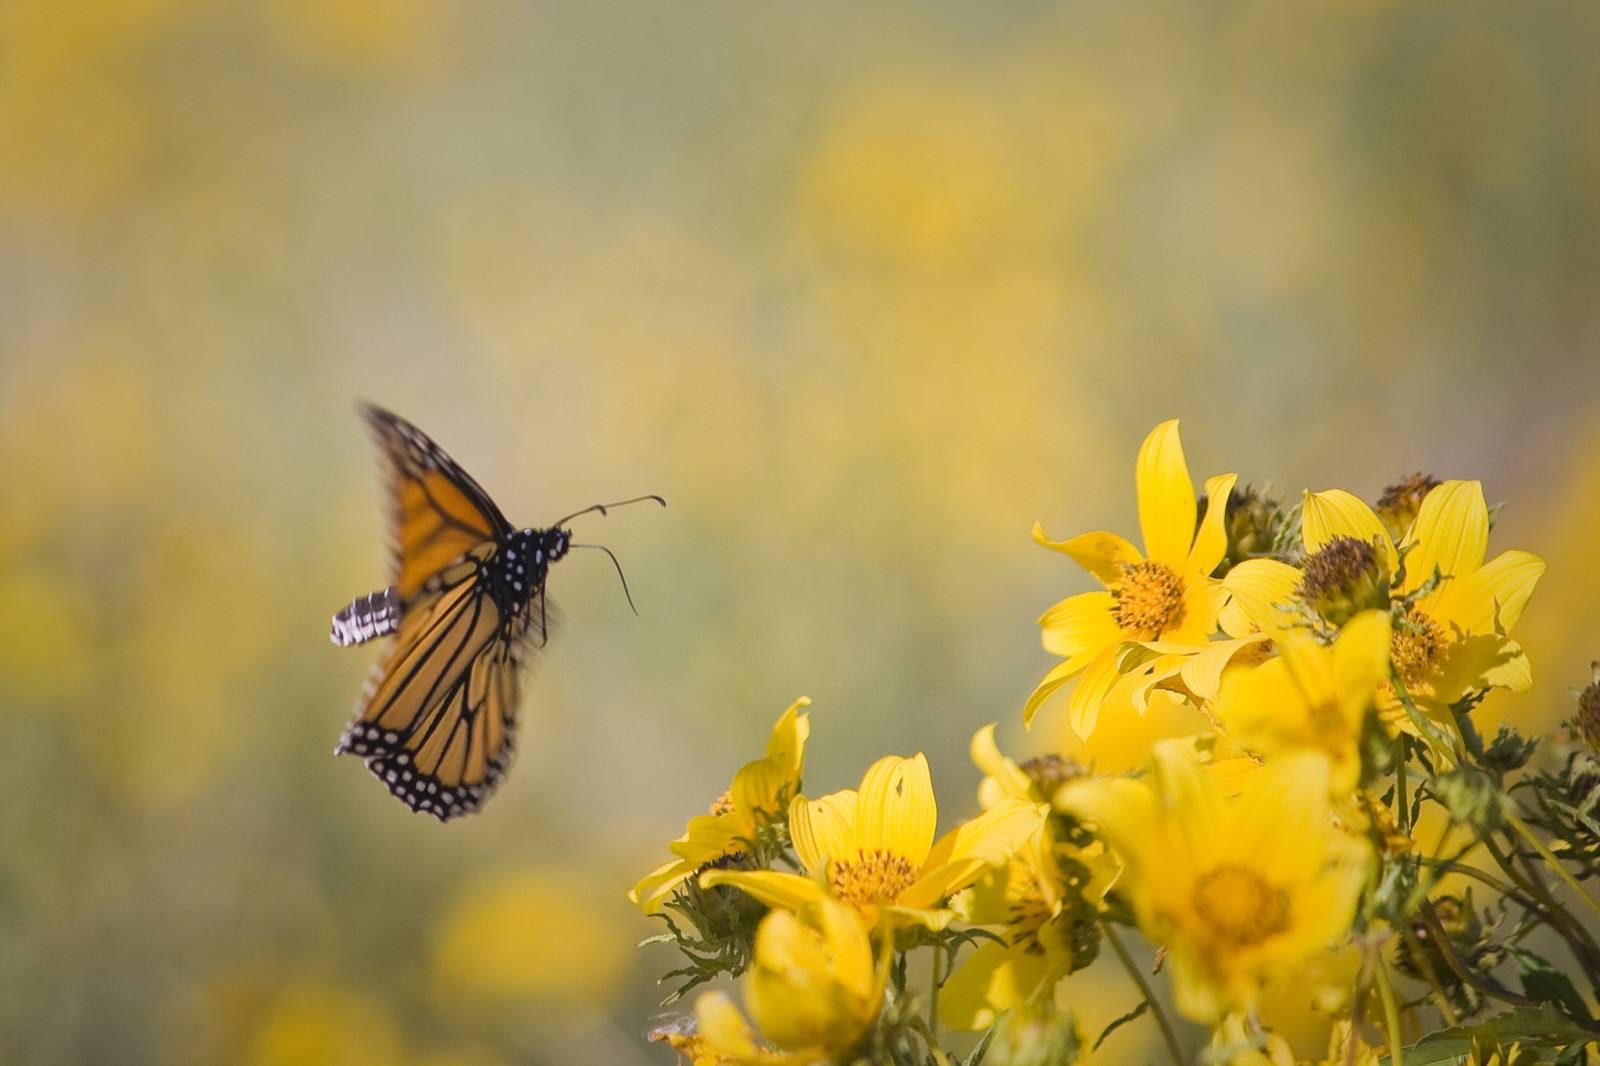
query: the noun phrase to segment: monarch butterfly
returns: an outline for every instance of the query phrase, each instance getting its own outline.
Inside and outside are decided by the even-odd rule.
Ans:
[[[392,503],[393,585],[355,600],[333,616],[331,640],[342,647],[394,634],[398,637],[374,672],[357,704],[355,717],[334,751],[364,757],[370,771],[409,807],[444,820],[477,810],[502,779],[512,757],[516,737],[518,666],[527,647],[547,643],[550,611],[544,595],[548,569],[572,547],[602,547],[573,544],[566,523],[582,514],[647,499],[666,505],[662,497],[650,496],[587,508],[542,529],[514,529],[480,485],[412,423],[370,404],[364,412],[380,443]]]

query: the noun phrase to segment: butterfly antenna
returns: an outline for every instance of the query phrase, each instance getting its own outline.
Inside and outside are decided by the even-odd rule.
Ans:
[[[611,559],[617,571],[623,587],[626,598],[633,613],[638,614],[636,607],[633,602],[619,561],[611,550],[602,545],[573,543],[568,546],[574,548],[584,548],[597,549],[605,552]],[[652,498],[660,499],[658,497],[641,497],[641,499]],[[615,504],[607,506],[619,506]]]
[[[596,504],[569,515],[551,524],[550,528],[557,529],[562,528],[573,519],[582,515],[592,512],[597,512],[603,516],[608,513],[608,509],[648,500],[656,502],[662,506],[666,507],[666,501],[660,496],[651,494],[636,497],[621,501],[603,504]],[[594,545],[584,545],[590,547],[598,547]]]

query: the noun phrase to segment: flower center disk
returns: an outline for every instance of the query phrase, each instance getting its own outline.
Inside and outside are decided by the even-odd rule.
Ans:
[[[1157,634],[1174,627],[1181,621],[1184,609],[1184,585],[1179,575],[1167,564],[1152,559],[1139,562],[1118,564],[1120,579],[1110,591],[1114,600],[1113,615],[1118,626],[1125,631],[1135,633],[1147,632]]]
[[[1436,673],[1442,662],[1449,639],[1442,627],[1431,616],[1413,607],[1407,611],[1405,622],[1394,631],[1391,640],[1391,661],[1397,673],[1408,688],[1413,688]]]
[[[1288,901],[1284,894],[1265,881],[1258,872],[1236,864],[1224,864],[1209,871],[1198,879],[1193,890],[1192,903],[1196,912],[1218,938],[1236,947],[1252,946],[1287,928],[1289,924]]]
[[[871,853],[859,852],[856,858],[835,860],[830,866],[829,879],[835,898],[859,909],[875,903],[891,903],[915,881],[917,870],[909,860],[892,852],[875,851]]]

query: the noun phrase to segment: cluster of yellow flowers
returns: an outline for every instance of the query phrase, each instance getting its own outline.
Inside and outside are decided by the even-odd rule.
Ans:
[[[1192,705],[1209,725],[1201,734],[1156,739],[1141,770],[1119,777],[1097,775],[1060,754],[1015,762],[997,748],[992,724],[973,736],[983,813],[941,836],[925,757],[879,759],[856,788],[811,799],[800,792],[808,700],[792,705],[776,725],[765,757],[740,769],[729,792],[670,846],[675,859],[642,879],[630,895],[685,953],[684,990],[722,974],[747,974],[743,1002],[760,1036],[725,991],[701,994],[690,1023],[659,1032],[695,1063],[951,1062],[938,1030],[985,1032],[966,1062],[1070,1063],[1084,1050],[1062,981],[1110,945],[1138,985],[1176,1063],[1186,1054],[1117,929],[1136,926],[1158,949],[1178,1012],[1213,1029],[1211,1060],[1293,1062],[1286,1044],[1260,1020],[1263,991],[1292,977],[1332,973],[1314,992],[1333,1019],[1331,1061],[1441,1061],[1454,1048],[1473,1057],[1575,1062],[1600,1030],[1571,978],[1524,943],[1538,926],[1567,943],[1592,992],[1600,980],[1600,950],[1569,902],[1600,908],[1579,882],[1600,868],[1600,764],[1573,743],[1542,742],[1563,766],[1532,770],[1536,743],[1505,730],[1485,745],[1470,713],[1491,690],[1528,691],[1533,681],[1527,657],[1510,635],[1546,567],[1536,555],[1509,550],[1486,562],[1491,518],[1480,483],[1415,477],[1387,491],[1374,509],[1344,490],[1310,492],[1293,508],[1214,476],[1197,502],[1174,421],[1152,431],[1137,458],[1138,510],[1146,552],[1109,531],[1038,543],[1071,556],[1106,588],[1065,599],[1042,616],[1044,647],[1062,659],[1026,701],[1029,722],[1063,688],[1070,727],[1093,754],[1096,724],[1164,702]],[[1472,877],[1501,895],[1488,910],[1440,885],[1445,876]],[[1600,738],[1600,680],[1581,698],[1576,733]],[[920,987],[907,979],[907,954],[931,948],[931,981]],[[1525,1012],[1461,1029],[1493,1002]],[[1414,843],[1419,820],[1439,828],[1432,851]],[[1493,970],[1511,959],[1523,981],[1516,993]],[[1572,897],[1563,902],[1546,882],[1552,871]]]

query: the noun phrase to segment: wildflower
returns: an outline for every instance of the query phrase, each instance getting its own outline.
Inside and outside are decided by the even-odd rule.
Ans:
[[[1070,726],[1084,740],[1093,731],[1101,699],[1120,675],[1117,650],[1127,642],[1159,642],[1198,649],[1209,641],[1226,597],[1221,585],[1210,576],[1228,548],[1223,521],[1235,474],[1210,479],[1205,486],[1209,504],[1197,530],[1196,501],[1179,440],[1177,420],[1160,424],[1141,446],[1136,471],[1140,523],[1148,557],[1123,538],[1107,532],[1090,533],[1065,541],[1051,541],[1036,523],[1033,533],[1036,542],[1069,555],[1106,586],[1106,590],[1072,596],[1041,616],[1045,649],[1066,659],[1041,681],[1027,702],[1023,716],[1029,723],[1041,705],[1068,682],[1077,678],[1068,706]]]
[[[1416,731],[1403,704],[1407,700],[1448,738],[1458,733],[1450,706],[1490,687],[1525,693],[1532,685],[1531,667],[1521,648],[1507,635],[1519,619],[1546,566],[1541,558],[1523,551],[1508,551],[1485,563],[1489,521],[1481,486],[1477,481],[1447,481],[1428,493],[1402,540],[1404,558],[1377,515],[1356,497],[1336,489],[1307,495],[1302,519],[1307,552],[1315,552],[1342,536],[1373,544],[1388,577],[1391,600],[1399,602],[1391,638],[1391,662],[1406,699],[1389,689],[1379,696],[1386,722]]]
[[[1370,853],[1333,826],[1328,811],[1328,762],[1313,752],[1289,753],[1260,767],[1225,790],[1202,766],[1187,741],[1163,741],[1154,747],[1155,787],[1128,779],[1075,782],[1063,789],[1056,804],[1070,813],[1094,823],[1125,865],[1120,883],[1144,932],[1168,950],[1177,1007],[1194,1020],[1213,1023],[1229,1011],[1254,1008],[1263,982],[1284,974],[1349,929]]]
[[[874,1021],[883,1002],[891,953],[886,950],[875,953],[869,932],[852,909],[829,899],[819,899],[798,912],[772,911],[756,931],[752,969],[745,982],[745,1004],[770,1047],[759,1045],[749,1026],[725,992],[703,994],[696,1002],[697,1032],[683,1041],[695,1064],[765,1064],[795,1066],[832,1059],[855,1044]]]
[[[1373,706],[1378,684],[1387,677],[1390,637],[1388,613],[1370,610],[1349,621],[1331,648],[1304,634],[1283,645],[1279,656],[1253,669],[1230,671],[1212,711],[1232,739],[1249,750],[1269,754],[1306,747],[1321,752],[1329,758],[1331,788],[1344,793],[1357,785],[1361,771],[1360,742],[1365,715]]]
[[[964,922],[997,929],[1000,940],[982,943],[945,982],[939,1001],[940,1020],[951,1029],[973,1031],[985,1028],[1006,1012],[1046,1002],[1059,979],[1093,960],[1098,948],[1097,912],[1082,899],[1087,885],[1079,882],[1071,899],[1053,857],[1035,837],[1023,854],[986,876],[954,901]],[[1109,876],[1098,887],[1102,896]]]
[[[1093,961],[1098,948],[1097,907],[1120,868],[1098,840],[1082,848],[1059,841],[1054,819],[1047,819],[1037,835],[1008,863],[989,872],[953,902],[965,922],[999,928],[1000,939],[983,943],[945,983],[939,1002],[941,1020],[952,1029],[973,1030],[985,1028],[1004,1012],[1042,1005],[1059,979]],[[972,760],[987,773],[979,788],[980,803],[989,808],[1013,798],[1048,800],[1067,782],[1084,776],[1073,760],[1051,755],[1018,764],[998,751],[990,724],[973,736]]]
[[[738,771],[728,792],[714,802],[709,813],[691,819],[683,836],[669,846],[676,858],[648,874],[629,893],[629,900],[640,905],[646,914],[654,914],[687,877],[710,864],[749,853],[765,826],[784,816],[791,798],[799,792],[805,744],[809,734],[809,717],[798,712],[811,701],[803,696],[787,709],[771,733],[764,758],[750,762]]]
[[[858,791],[846,790],[811,801],[799,795],[791,803],[789,819],[794,848],[809,876],[777,871],[706,871],[700,878],[702,886],[734,885],[772,907],[796,910],[830,895],[872,919],[892,925],[917,924],[941,930],[954,915],[939,905],[947,896],[972,884],[987,868],[1005,863],[1037,832],[1044,816],[1040,805],[1012,796],[934,842],[937,812],[927,761],[920,753],[910,759],[888,755],[868,769]]]

